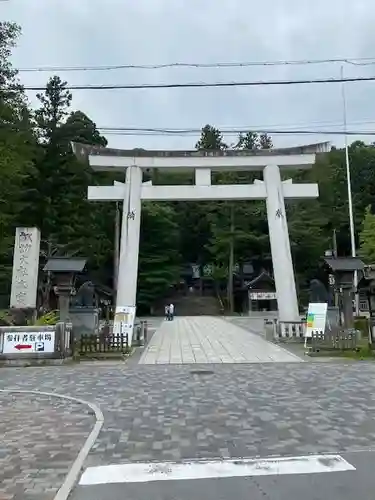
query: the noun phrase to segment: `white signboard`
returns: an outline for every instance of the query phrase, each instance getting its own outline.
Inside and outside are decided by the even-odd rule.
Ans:
[[[113,330],[114,334],[121,334],[128,335],[128,343],[130,347],[132,343],[132,338],[135,319],[136,310],[136,306],[126,306],[124,307],[116,307],[114,322],[114,326]]]
[[[13,269],[11,293],[10,307],[19,309],[26,308],[36,308],[40,246],[40,231],[36,228],[16,228],[13,264]]]
[[[195,264],[192,264],[192,268],[193,278],[195,279],[199,279],[200,277],[200,266]]]
[[[55,331],[50,331],[48,332],[22,332],[18,333],[14,332],[4,333],[3,354],[44,353],[53,353],[55,350]]]
[[[276,300],[276,293],[272,292],[253,292],[249,294],[251,300]]]
[[[311,338],[313,333],[323,334],[325,331],[327,316],[327,303],[310,303],[308,307],[307,322],[306,326],[305,337]]]

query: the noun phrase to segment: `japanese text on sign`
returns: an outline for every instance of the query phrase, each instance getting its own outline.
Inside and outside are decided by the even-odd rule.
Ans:
[[[5,332],[4,335],[3,347],[2,354],[14,354],[37,353],[53,353],[55,350],[55,331],[39,332],[38,331],[32,332]]]
[[[52,334],[48,332],[46,333],[36,333],[6,334],[6,340],[9,342],[33,342],[52,341]]]
[[[38,229],[34,228],[17,228],[16,233],[14,254],[11,301],[10,305],[14,308],[33,308],[36,304],[36,294],[38,273],[39,261],[40,233]]]

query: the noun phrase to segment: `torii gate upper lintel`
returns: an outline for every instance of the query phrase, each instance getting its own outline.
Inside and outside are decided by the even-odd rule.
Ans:
[[[329,143],[322,143],[299,147],[268,150],[214,151],[167,151],[121,150],[88,146],[74,143],[73,149],[77,157],[87,159],[94,170],[104,171],[126,171],[125,184],[116,182],[113,186],[88,186],[88,199],[94,201],[123,201],[123,209],[116,308],[136,305],[136,295],[141,208],[141,200],[249,200],[262,199],[266,200],[269,231],[279,315],[281,321],[293,321],[299,319],[298,305],[285,208],[284,198],[302,199],[319,197],[318,185],[314,183],[304,184],[295,184],[289,180],[281,181],[280,170],[304,169],[309,168],[314,164],[317,153],[329,151]],[[195,170],[195,185],[185,186],[153,186],[150,182],[142,183],[143,170],[155,169],[164,170]],[[211,171],[244,171],[242,170],[263,171],[264,180],[245,185],[211,185]]]

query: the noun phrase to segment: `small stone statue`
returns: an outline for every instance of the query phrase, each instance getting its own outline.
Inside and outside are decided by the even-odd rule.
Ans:
[[[94,304],[94,299],[95,289],[94,284],[90,281],[86,281],[88,282],[83,283],[79,289],[78,290],[76,296],[75,305],[79,307],[92,307],[96,304]]]
[[[324,285],[321,281],[317,279],[314,279],[310,281],[310,285],[309,302],[312,303],[328,303],[329,301],[329,296],[327,291]]]

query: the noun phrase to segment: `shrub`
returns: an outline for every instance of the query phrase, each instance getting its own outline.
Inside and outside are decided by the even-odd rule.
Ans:
[[[37,319],[34,324],[36,326],[51,325],[55,325],[59,320],[59,316],[58,311],[50,311]]]

